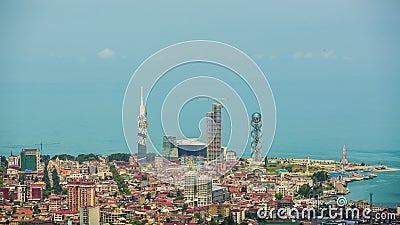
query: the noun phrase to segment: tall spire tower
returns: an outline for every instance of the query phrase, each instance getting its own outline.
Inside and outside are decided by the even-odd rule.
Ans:
[[[345,171],[345,167],[348,162],[347,159],[347,153],[346,146],[345,143],[342,149],[342,160],[341,165],[342,163],[341,167],[342,165],[342,170]]]
[[[138,156],[137,158],[139,162],[143,162],[146,161],[147,153],[146,143],[147,135],[147,122],[146,118],[147,114],[145,106],[143,100],[143,90],[141,86],[141,100],[139,113],[138,120]]]
[[[261,127],[262,129],[262,123],[261,114],[257,112],[256,112],[252,114],[251,122],[251,131],[250,135],[251,139],[251,155],[253,160],[252,163],[256,163],[255,165],[262,161],[262,132]]]

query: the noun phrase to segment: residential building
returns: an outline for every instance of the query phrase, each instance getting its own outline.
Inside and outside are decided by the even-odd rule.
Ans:
[[[206,206],[212,203],[212,178],[206,175],[201,175],[198,177],[197,184],[197,200],[198,198],[197,206]]]
[[[239,224],[240,223],[245,219],[245,210],[237,209],[232,209],[230,213],[231,213],[233,218],[235,222]]]
[[[176,137],[172,136],[164,136],[163,139],[162,152],[162,156],[166,159],[172,161],[178,161],[178,150],[176,141]]]
[[[37,148],[23,148],[21,152],[21,157],[20,155],[21,161],[21,170],[28,170],[37,171],[40,167],[40,150]]]
[[[193,171],[188,171],[184,176],[184,194],[185,198],[189,201],[194,202],[196,195],[197,189],[196,191],[197,179],[197,173]]]
[[[212,187],[212,203],[222,203],[230,200],[230,195],[229,191],[227,187],[223,187],[214,185]]]
[[[21,202],[27,202],[28,200],[28,192],[27,185],[23,185],[19,184],[21,185],[17,185],[17,200]]]
[[[68,193],[67,197],[68,203],[68,208],[71,210],[75,211],[79,211],[81,207],[86,206],[95,206],[95,184],[94,182],[84,181],[70,181],[67,185]]]
[[[100,224],[100,208],[98,207],[93,207],[87,206],[89,207],[81,207],[80,210],[80,225],[96,225]]]

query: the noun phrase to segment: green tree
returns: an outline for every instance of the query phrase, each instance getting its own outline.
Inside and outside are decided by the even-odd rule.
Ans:
[[[276,192],[275,195],[275,199],[280,200],[283,198],[283,194],[279,192]]]
[[[214,220],[213,220],[208,224],[211,225],[219,225],[218,222],[217,222]]]
[[[53,189],[55,194],[60,194],[62,192],[62,188],[59,183],[59,177],[56,169],[55,168],[52,172],[52,173]]]
[[[99,158],[99,156],[92,153],[88,154],[81,154],[77,156],[76,160],[80,161],[78,162],[81,163],[85,161],[89,161],[98,160]]]
[[[145,199],[147,199],[149,202],[151,199],[151,194],[152,193],[148,192]]]
[[[236,223],[233,218],[232,214],[229,214],[229,216],[225,218],[223,222],[222,221],[222,225],[236,225]]]
[[[293,166],[291,165],[289,165],[284,168],[290,173],[292,172]]]
[[[184,203],[186,204],[183,204],[182,209],[182,211],[186,211],[188,207],[188,204]]]
[[[314,185],[314,186],[311,191],[311,194],[316,194],[321,195],[323,192],[323,187],[320,183],[319,185]]]
[[[48,162],[50,159],[50,155],[41,155],[40,158],[41,161],[44,162]]]
[[[48,165],[48,161],[46,162],[45,160],[44,172],[43,181],[45,182],[46,186],[46,190],[50,190],[51,188],[50,180],[48,174],[48,168],[47,170]]]
[[[125,181],[124,180],[117,171],[114,165],[113,164],[110,168],[111,173],[112,171],[113,176],[113,180],[117,183],[118,187],[120,193],[127,194],[131,194],[131,193]]]
[[[57,158],[59,158],[61,160],[72,160],[70,161],[77,159],[73,156],[68,154],[59,154],[61,155],[56,155],[52,157],[52,161],[53,160]]]
[[[322,182],[328,180],[328,175],[326,171],[319,171],[317,172],[312,175],[312,179],[314,183]]]
[[[182,191],[178,188],[177,192],[176,196],[177,194],[177,197],[182,196]]]
[[[176,196],[176,200],[183,200],[184,198],[184,196],[182,195],[177,197]]]
[[[3,187],[3,178],[6,173],[7,173],[8,163],[6,159],[6,157],[1,155],[0,158],[0,187]]]
[[[34,214],[38,214],[42,211],[40,211],[38,205],[36,204],[33,206],[33,210]]]
[[[24,174],[20,174],[19,176],[19,180],[20,184],[24,184],[24,183],[26,179],[26,175]]]
[[[136,225],[144,225],[146,222],[142,220],[137,220],[129,222],[129,224]]]
[[[108,161],[110,161],[110,162],[114,160],[119,161],[129,162],[129,157],[130,159],[131,154],[127,153],[115,153],[108,156]]]
[[[309,196],[311,189],[311,187],[307,184],[303,184],[298,191],[298,194],[302,196],[307,197]]]

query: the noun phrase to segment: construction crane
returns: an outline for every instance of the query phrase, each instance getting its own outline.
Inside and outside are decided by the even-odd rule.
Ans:
[[[40,151],[41,153],[39,154],[43,154],[43,145],[47,146],[50,145],[57,145],[62,144],[58,142],[54,143],[44,143],[40,142],[40,143],[34,145],[36,146],[40,146]]]
[[[224,102],[222,101],[227,101],[230,99],[226,98],[216,98],[205,96],[199,96],[194,99],[197,99],[202,100],[215,101],[219,101]]]
[[[229,100],[226,98],[216,98],[206,97],[209,101],[212,100],[210,101],[215,101],[216,100],[221,102]]]
[[[32,147],[32,145],[31,145],[16,144],[12,145],[6,145],[0,146],[0,148],[6,148],[11,149],[11,154],[9,155],[13,155],[13,154],[12,150],[15,149],[19,149]]]

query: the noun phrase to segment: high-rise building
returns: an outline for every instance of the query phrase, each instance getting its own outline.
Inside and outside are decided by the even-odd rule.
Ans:
[[[227,151],[226,154],[226,160],[229,161],[234,161],[238,160],[236,158],[236,152],[234,151]]]
[[[208,205],[212,203],[212,180],[209,176],[205,175],[201,175],[198,177],[197,184],[197,195],[198,203],[197,201],[198,206],[204,206]]]
[[[193,171],[188,171],[190,172],[185,173],[184,178],[184,195],[186,199],[187,200],[193,202],[195,202],[194,201],[196,197],[196,193],[197,177],[197,173]]]
[[[36,171],[39,169],[40,165],[40,150],[37,148],[23,148],[21,152],[21,169],[24,170],[29,170]]]
[[[98,207],[92,207],[88,206],[90,207],[81,207],[80,210],[80,225],[96,225],[100,224],[100,208]]]
[[[186,199],[186,200],[190,201],[191,206],[204,206],[208,205],[212,203],[212,178],[206,175],[197,175],[199,174],[193,171],[190,171],[184,174],[184,195]]]
[[[211,161],[221,156],[222,156],[222,106],[223,105],[214,103],[213,105],[212,103],[212,111],[206,113],[207,121],[207,130],[206,134],[207,144],[207,161]]]
[[[146,117],[147,115],[146,109],[143,100],[143,93],[141,88],[141,100],[139,113],[138,120],[138,159],[136,159],[140,162],[142,162],[146,161],[147,157],[146,138],[147,140],[147,126],[148,126]]]
[[[214,185],[212,187],[212,203],[223,203],[230,200],[230,193],[227,187],[223,187]]]
[[[49,212],[54,213],[60,209],[61,207],[61,197],[57,195],[52,194],[52,195],[49,196]]]
[[[164,136],[163,139],[162,151],[162,155],[165,159],[169,160],[173,160],[177,161],[178,159],[178,150],[176,141],[176,137],[172,136]]]
[[[68,202],[68,208],[71,210],[75,211],[79,211],[81,207],[88,206],[95,206],[95,184],[94,182],[82,181],[71,181],[67,183],[68,194],[67,198]]]
[[[9,156],[7,160],[8,162],[8,168],[17,169],[21,168],[20,167],[20,156],[16,155],[15,157],[12,153],[12,151],[10,156]]]
[[[231,212],[230,212],[235,222],[235,223],[240,224],[245,218],[245,210],[237,209],[232,209]]]
[[[29,193],[30,193],[28,200],[31,201],[41,201],[42,199],[42,192],[45,187],[45,184],[43,183],[33,183],[29,185],[30,189]]]
[[[164,159],[162,156],[156,155],[155,158],[154,163],[156,171],[157,170],[161,170],[163,169],[163,165]]]
[[[27,185],[17,185],[17,200],[21,202],[27,202],[28,200],[28,192]]]

